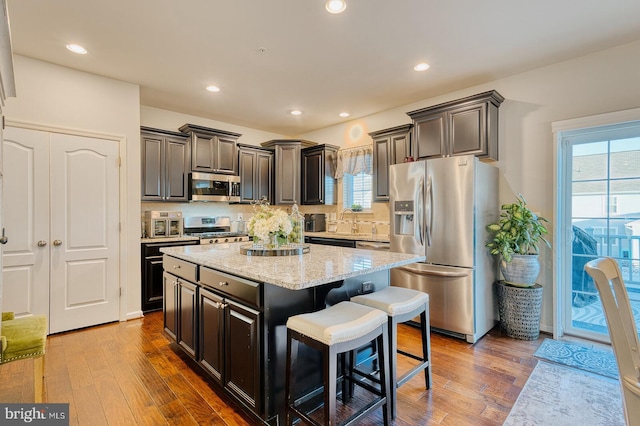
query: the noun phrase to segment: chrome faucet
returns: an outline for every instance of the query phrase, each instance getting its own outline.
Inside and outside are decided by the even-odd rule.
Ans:
[[[357,213],[355,212],[350,208],[347,208],[342,211],[341,216],[341,220],[344,220],[344,213],[349,210],[352,214],[352,221],[351,232],[354,234],[358,233],[358,226],[356,222],[356,217]]]

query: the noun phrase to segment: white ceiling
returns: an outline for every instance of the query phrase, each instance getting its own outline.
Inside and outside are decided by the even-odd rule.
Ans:
[[[321,0],[8,0],[14,53],[140,85],[141,104],[291,136],[343,122],[338,113],[348,111],[356,118],[640,39],[640,0],[348,0],[347,10],[338,16],[327,13]],[[75,55],[64,49],[67,43],[79,43],[90,51],[86,56]],[[422,60],[432,65],[429,71],[418,73],[411,68]],[[218,94],[204,91],[204,87],[213,84],[223,89]],[[294,108],[304,112],[296,118],[287,113]]]

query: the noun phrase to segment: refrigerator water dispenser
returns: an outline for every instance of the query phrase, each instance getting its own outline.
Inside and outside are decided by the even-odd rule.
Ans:
[[[414,235],[414,200],[408,200],[406,201],[394,201],[394,214],[393,235]]]

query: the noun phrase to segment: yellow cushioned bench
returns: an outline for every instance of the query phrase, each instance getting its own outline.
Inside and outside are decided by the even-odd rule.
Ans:
[[[42,402],[44,387],[44,360],[47,332],[47,320],[45,315],[37,315],[15,319],[12,312],[2,313],[2,321],[0,341],[1,346],[0,359],[0,364],[3,364],[23,359],[34,358],[34,385],[35,403]]]

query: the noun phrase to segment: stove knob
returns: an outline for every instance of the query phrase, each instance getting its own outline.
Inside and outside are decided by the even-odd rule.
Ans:
[[[214,244],[215,242],[216,244],[220,241],[217,239],[213,240],[212,240]]]
[[[208,242],[209,244],[213,244],[214,240],[210,239]]]
[[[229,238],[225,238],[224,241],[224,242],[228,242],[229,240]]]

